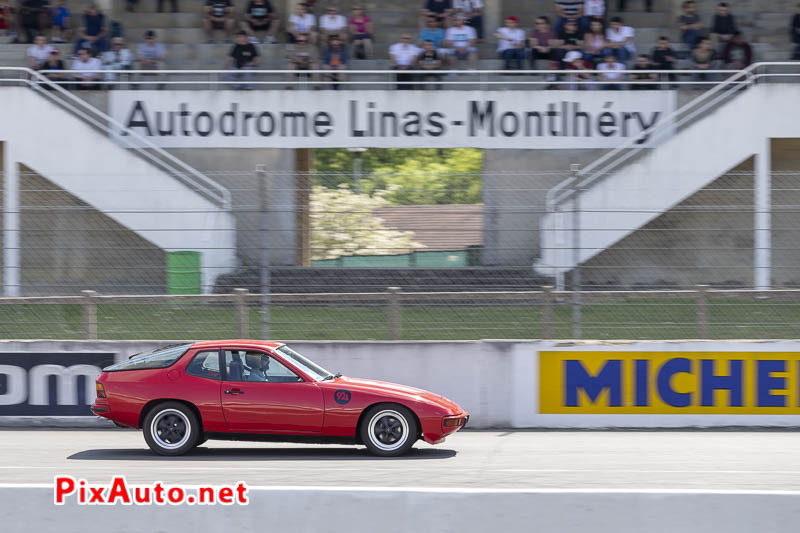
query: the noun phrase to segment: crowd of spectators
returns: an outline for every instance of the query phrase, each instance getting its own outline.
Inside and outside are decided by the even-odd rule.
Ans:
[[[728,2],[719,2],[710,20],[702,20],[694,0],[684,0],[674,28],[678,42],[661,36],[648,53],[636,53],[636,30],[620,16],[609,17],[606,0],[553,0],[554,17],[538,16],[530,27],[513,15],[506,17],[501,27],[484,35],[483,0],[423,0],[418,32],[404,31],[399,41],[390,45],[387,55],[400,89],[415,88],[415,79],[440,80],[443,70],[454,68],[476,69],[481,45],[494,48],[506,71],[524,69],[570,71],[568,76],[549,75],[547,79],[572,83],[582,79],[595,81],[580,87],[615,89],[629,85],[640,90],[670,85],[679,78],[668,71],[680,68],[694,70],[693,80],[714,81],[713,69],[742,69],[753,61],[753,47],[746,41]],[[258,44],[271,44],[286,36],[286,68],[291,71],[290,80],[302,75],[336,89],[345,79],[349,60],[374,58],[373,21],[361,6],[353,6],[349,16],[340,13],[335,3],[315,6],[313,0],[298,4],[283,24],[271,0],[248,0],[238,20],[232,0],[205,0],[203,26],[210,44],[221,38],[231,46],[225,61],[238,88],[249,88],[247,71],[256,68],[262,58]],[[4,30],[13,42],[31,42],[26,56],[29,67],[47,71],[50,78],[64,80],[55,70],[64,70],[65,61],[49,43],[74,42],[71,70],[91,71],[93,66],[108,72],[95,75],[85,74],[72,81],[83,87],[95,87],[100,80],[112,82],[123,78],[114,72],[133,69],[156,70],[163,68],[167,51],[154,31],[147,31],[134,53],[126,47],[119,23],[111,23],[94,3],[75,18],[62,0],[0,0],[0,30]],[[789,27],[794,59],[800,59],[800,3]],[[623,13],[628,7],[626,0],[616,0],[616,10]],[[136,10],[138,0],[126,0],[128,11]],[[652,0],[643,0],[644,10],[652,11]],[[156,0],[159,12],[165,9],[166,0]],[[177,0],[170,0],[173,13],[180,9]],[[636,72],[654,69],[666,72],[658,74]],[[326,71],[322,77],[308,71],[315,71]],[[403,72],[426,71],[418,76]]]

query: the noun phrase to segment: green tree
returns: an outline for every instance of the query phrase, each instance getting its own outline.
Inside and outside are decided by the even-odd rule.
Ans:
[[[362,153],[362,170],[361,183],[362,191],[371,194],[392,188],[386,198],[391,204],[419,205],[480,203],[481,197],[482,150],[476,149],[369,149]],[[354,154],[344,149],[318,149],[314,155],[315,184],[327,187],[338,187],[341,183],[353,188],[353,168]]]
[[[310,200],[311,239],[312,259],[333,259],[341,256],[362,255],[380,255],[410,253],[413,249],[424,247],[412,240],[413,232],[387,229],[379,218],[373,215],[374,210],[389,204],[386,196],[392,190],[376,191],[373,195],[356,193],[349,189],[347,184],[342,184],[335,188],[327,188],[316,184],[313,188]]]

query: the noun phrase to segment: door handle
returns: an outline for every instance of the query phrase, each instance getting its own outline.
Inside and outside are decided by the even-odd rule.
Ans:
[[[239,389],[228,389],[223,392],[226,394],[244,394],[244,391],[243,391]]]

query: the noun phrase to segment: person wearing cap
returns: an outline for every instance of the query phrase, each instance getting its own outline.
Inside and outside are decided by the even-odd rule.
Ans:
[[[592,80],[593,74],[588,70],[592,70],[593,66],[586,61],[583,57],[583,53],[577,50],[571,50],[566,53],[563,59],[565,70],[577,71],[566,76],[569,81],[567,89],[591,89],[592,85],[583,84],[578,82]]]
[[[133,54],[125,45],[123,38],[119,37],[115,37],[111,39],[111,45],[110,49],[103,53],[100,58],[106,72],[105,77],[106,81],[116,81],[118,75],[113,71],[120,71],[132,69],[134,58]]]
[[[474,28],[465,24],[465,17],[462,15],[457,15],[455,24],[446,30],[442,52],[451,57],[451,64],[460,59],[466,59],[470,68],[475,68],[477,61],[477,49],[475,45],[477,34]]]
[[[512,62],[516,62],[516,66],[517,70],[522,70],[522,65],[525,58],[525,46],[526,40],[525,31],[518,27],[518,20],[515,16],[510,16],[505,19],[505,25],[496,31],[495,36],[498,41],[497,51],[501,59],[504,59],[504,68],[510,71]]]

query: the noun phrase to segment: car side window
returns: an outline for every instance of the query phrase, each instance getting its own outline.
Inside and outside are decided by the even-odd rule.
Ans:
[[[191,375],[218,380],[222,379],[219,366],[219,356],[218,351],[204,351],[196,354],[186,368],[186,373]]]
[[[275,382],[279,383],[302,382],[303,379],[275,358],[262,352],[241,350],[225,350],[225,362],[228,381],[259,382]]]

